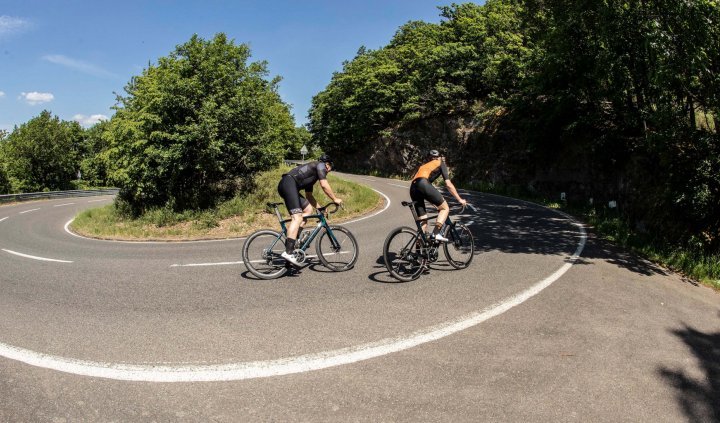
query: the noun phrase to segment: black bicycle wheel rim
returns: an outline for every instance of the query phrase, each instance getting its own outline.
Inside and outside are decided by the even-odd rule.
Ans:
[[[388,236],[385,241],[383,249],[383,256],[387,270],[394,278],[400,281],[405,282],[411,281],[419,277],[425,266],[425,259],[421,256],[417,250],[417,242],[419,241],[417,232],[407,227],[400,227],[392,231]]]
[[[468,267],[474,256],[474,239],[472,233],[465,225],[457,224],[455,227],[455,232],[448,230],[449,240],[443,247],[445,255],[450,265],[451,265],[457,269],[463,269]]]
[[[246,267],[251,274],[261,279],[274,279],[282,276],[287,272],[286,261],[280,255],[285,250],[284,239],[280,233],[270,230],[262,230],[252,234],[246,240],[242,250],[242,255],[243,261]]]
[[[336,248],[331,241],[330,236],[327,229],[322,231],[315,243],[316,252],[321,263],[327,268],[334,271],[345,271],[351,269],[355,264],[358,258],[359,250],[357,242],[353,234],[347,228],[336,226],[330,228],[339,244],[339,248]]]

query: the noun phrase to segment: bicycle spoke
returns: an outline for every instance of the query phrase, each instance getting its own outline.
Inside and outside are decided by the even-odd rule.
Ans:
[[[397,279],[403,281],[409,281],[414,279],[421,273],[425,266],[426,260],[422,252],[422,242],[418,237],[418,233],[408,228],[396,228],[388,237],[385,242],[383,252],[386,266],[391,275]]]
[[[247,239],[243,248],[243,259],[244,263],[250,272],[257,277],[264,279],[272,279],[280,276],[286,272],[286,261],[280,256],[285,249],[285,245],[279,233],[269,230],[265,230],[254,233]]]
[[[357,242],[351,232],[345,228],[341,227],[331,227],[332,234],[336,242],[331,239],[330,233],[326,230],[321,233],[316,243],[316,252],[318,257],[324,266],[334,271],[343,271],[352,268],[357,260],[358,256],[358,249]]]

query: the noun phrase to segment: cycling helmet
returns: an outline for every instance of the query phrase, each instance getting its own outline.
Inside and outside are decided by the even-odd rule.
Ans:
[[[433,149],[429,151],[427,155],[430,159],[431,158],[435,159],[440,157],[440,154],[438,150]]]
[[[333,161],[329,155],[325,154],[324,154],[320,156],[318,160],[321,162],[329,163],[332,166],[330,167],[334,167],[334,165]]]

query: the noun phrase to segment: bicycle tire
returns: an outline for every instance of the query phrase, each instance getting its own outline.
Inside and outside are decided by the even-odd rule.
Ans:
[[[421,255],[417,253],[416,248],[419,236],[416,230],[408,227],[399,227],[390,232],[384,243],[383,250],[383,256],[387,270],[394,278],[400,281],[405,282],[411,281],[418,278],[425,268],[427,259]]]
[[[336,272],[349,270],[354,266],[358,258],[359,252],[358,244],[354,236],[348,229],[338,226],[331,226],[330,229],[333,233],[340,244],[340,250],[336,249],[332,244],[327,228],[322,231],[315,242],[316,252],[321,263],[327,268]],[[344,260],[346,256],[349,260]]]
[[[247,238],[243,246],[242,253],[243,262],[250,273],[259,278],[268,280],[278,278],[284,275],[288,269],[286,265],[287,261],[279,256],[285,251],[284,236],[278,232],[271,230],[261,230],[254,233]]]
[[[455,224],[455,231],[448,231],[449,242],[443,244],[444,253],[450,265],[457,269],[463,269],[468,267],[473,258],[475,245],[473,235],[467,226],[460,224]]]

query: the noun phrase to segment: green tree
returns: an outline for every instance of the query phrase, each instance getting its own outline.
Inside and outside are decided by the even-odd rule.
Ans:
[[[180,45],[167,57],[163,57],[131,80],[125,89],[127,96],[118,96],[119,104],[108,128],[110,147],[108,156],[113,166],[110,176],[120,189],[120,198],[129,205],[132,212],[138,214],[151,207],[169,207],[176,210],[204,208],[235,192],[239,183],[247,182],[257,172],[277,164],[295,139],[295,127],[289,108],[280,98],[277,89],[279,78],[269,80],[266,62],[248,62],[250,51],[247,45],[236,45],[223,34],[219,34],[208,42],[195,35],[187,43]]]
[[[7,174],[14,192],[27,192],[47,190],[63,190],[72,188],[72,181],[75,177],[78,167],[79,148],[82,138],[82,128],[75,122],[62,121],[57,117],[53,117],[49,111],[45,110],[38,116],[16,128],[2,143],[5,159]]]
[[[81,154],[80,169],[82,177],[82,185],[90,187],[101,187],[110,185],[108,181],[108,169],[110,166],[108,154],[109,146],[109,137],[108,130],[110,125],[109,121],[102,121],[85,130],[83,142],[81,145]]]

